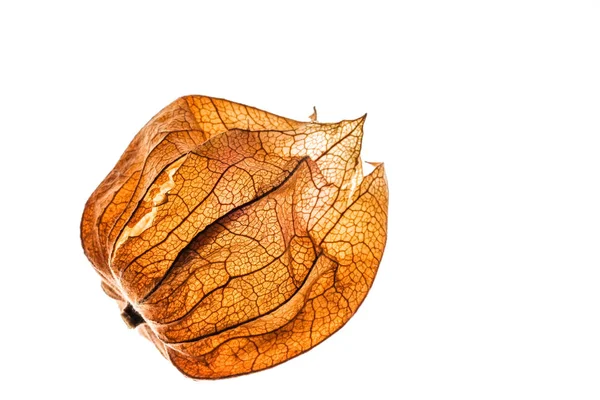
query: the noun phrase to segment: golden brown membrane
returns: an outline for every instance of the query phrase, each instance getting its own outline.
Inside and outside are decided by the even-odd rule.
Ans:
[[[360,155],[364,118],[336,123],[299,122],[226,100],[200,96],[185,96],[163,109],[137,134],[116,165],[86,203],[81,225],[81,238],[86,255],[101,276],[104,292],[119,303],[124,321],[131,327],[136,327],[184,374],[198,379],[231,377],[272,367],[310,349],[341,328],[356,311],[372,285],[386,243],[388,194],[383,164],[375,164],[372,173],[363,177]]]

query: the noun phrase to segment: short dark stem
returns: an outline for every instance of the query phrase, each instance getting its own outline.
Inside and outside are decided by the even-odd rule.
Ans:
[[[136,311],[129,302],[126,307],[122,312],[121,315],[122,318],[129,328],[134,328],[143,323],[145,323],[145,321],[141,315]]]

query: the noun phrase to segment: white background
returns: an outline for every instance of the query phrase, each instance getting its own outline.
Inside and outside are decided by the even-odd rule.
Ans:
[[[162,2],[3,2],[0,8],[0,188],[1,398],[121,399],[596,399],[600,398],[600,4],[596,1],[547,1],[480,1],[314,2]],[[79,222],[85,201],[111,168],[136,132],[165,105],[184,94],[204,94],[246,103],[287,117],[305,120],[316,104],[321,122],[355,118],[368,111],[363,154],[366,160],[385,162],[390,189],[388,245],[375,284],[361,309],[343,329],[312,351],[268,371],[221,381],[194,381],[184,378],[143,337],[125,327],[115,304],[100,291],[100,280],[84,256],[79,243]]]

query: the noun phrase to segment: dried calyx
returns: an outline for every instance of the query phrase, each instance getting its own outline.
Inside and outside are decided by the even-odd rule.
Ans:
[[[315,122],[298,122],[233,102],[201,96],[182,97],[162,110],[137,134],[113,170],[90,197],[85,208],[81,226],[84,251],[102,278],[104,291],[119,303],[125,323],[140,330],[182,373],[195,378],[220,378],[248,373],[274,366],[312,348],[342,327],[356,311],[372,285],[386,242],[388,194],[383,165],[375,163],[373,171],[364,177],[360,155],[364,118],[329,124]]]

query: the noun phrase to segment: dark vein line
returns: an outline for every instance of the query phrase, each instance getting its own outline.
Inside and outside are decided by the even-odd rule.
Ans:
[[[181,249],[176,257],[159,281],[154,286],[140,301],[140,304],[145,302],[151,294],[155,292],[164,281],[183,252],[191,246],[199,235],[203,234],[207,229],[215,223],[219,223],[223,219],[241,209],[257,202],[281,187],[297,172],[302,165],[306,163],[309,157],[303,157],[289,174],[276,186],[275,186],[261,195],[256,197],[250,201],[233,208],[213,222],[205,227],[192,238],[188,244]],[[133,264],[134,261],[129,265]]]

